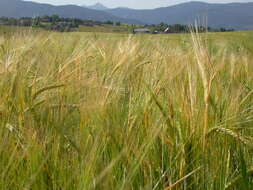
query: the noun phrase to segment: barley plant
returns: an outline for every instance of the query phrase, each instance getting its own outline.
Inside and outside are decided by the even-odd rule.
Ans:
[[[0,32],[0,190],[7,190],[153,190],[227,190],[234,189],[243,190],[252,189],[253,159],[253,32],[247,32],[168,35],[138,35],[86,33],[60,33],[26,30],[18,30],[13,32]]]

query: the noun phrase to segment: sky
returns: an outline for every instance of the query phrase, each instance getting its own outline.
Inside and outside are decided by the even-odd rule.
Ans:
[[[189,2],[191,0],[29,0],[31,1],[43,3],[47,3],[57,5],[73,4],[82,5],[91,5],[99,2],[110,8],[121,7],[126,7],[138,9],[150,9],[159,7],[163,7],[185,2]],[[253,0],[194,0],[197,1],[202,1],[212,3],[220,3],[239,2],[252,2]]]

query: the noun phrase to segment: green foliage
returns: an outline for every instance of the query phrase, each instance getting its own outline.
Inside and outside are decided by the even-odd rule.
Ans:
[[[166,31],[166,33],[184,33],[197,32],[202,33],[207,31],[212,32],[228,32],[235,31],[232,29],[228,29],[224,28],[216,29],[214,28],[201,26],[193,27],[189,25],[176,24],[170,25],[163,23],[158,24],[160,25],[156,25],[146,26],[151,28],[153,32],[158,31],[156,32],[162,33]],[[166,30],[167,28],[167,32]]]
[[[111,21],[106,21],[105,24],[112,25],[113,25],[113,22]]]
[[[75,30],[80,27],[78,26],[81,25],[99,25],[103,24],[101,22],[91,21],[87,21],[75,18],[62,18],[57,15],[51,15],[53,16],[48,16],[36,17],[32,18],[28,17],[18,18],[20,19],[15,18],[1,17],[0,19],[0,23],[1,25],[12,26],[34,27],[47,29],[48,30],[52,30],[62,32],[69,32]],[[120,23],[117,24],[120,25]]]

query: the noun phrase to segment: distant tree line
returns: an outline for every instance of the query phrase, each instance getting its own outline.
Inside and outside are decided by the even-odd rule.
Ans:
[[[2,25],[15,26],[33,27],[37,27],[42,28],[49,30],[53,30],[62,32],[66,31],[70,31],[78,27],[79,27],[80,21],[79,19],[65,18],[61,18],[57,15],[54,15],[52,16],[35,17],[33,18],[29,17],[15,18],[2,17],[0,18],[0,22]]]
[[[161,23],[157,25],[146,25],[147,28],[150,28],[152,33],[165,33],[163,32],[170,33],[188,33],[192,31],[195,32],[197,31],[201,33],[202,32],[207,32],[205,31],[214,32],[223,32],[234,31],[234,29],[230,29],[222,28],[215,29],[210,27],[199,26],[195,27],[189,27],[189,25],[184,25],[178,24],[170,25],[163,23]]]
[[[16,26],[33,27],[42,28],[48,30],[52,30],[62,32],[68,32],[76,30],[80,25],[85,26],[93,26],[110,25],[119,26],[122,24],[119,22],[107,21],[103,22],[99,21],[86,20],[75,18],[64,18],[57,15],[52,15],[52,16],[30,17],[14,18],[4,17],[0,17],[0,25]],[[135,28],[142,27],[148,28],[153,33],[188,33],[192,30],[193,31],[204,32],[208,31],[215,32],[222,32],[233,31],[233,29],[228,29],[224,28],[214,29],[213,28],[200,26],[191,28],[187,25],[183,25],[179,24],[169,25],[165,23],[161,23],[157,25],[150,25],[140,26],[132,25],[128,25],[128,32],[133,33]]]
[[[43,28],[48,30],[52,30],[62,32],[67,32],[72,31],[76,29],[81,25],[86,26],[91,26],[107,24],[108,25],[117,25],[117,26],[121,25],[120,21],[115,23],[111,21],[102,22],[98,21],[84,20],[76,18],[64,18],[57,15],[51,15],[53,16],[48,16],[36,17],[32,18],[30,17],[14,18],[4,17],[0,17],[0,25],[15,26],[34,27]]]

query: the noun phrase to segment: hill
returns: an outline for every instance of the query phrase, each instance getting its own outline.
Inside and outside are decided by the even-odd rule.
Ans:
[[[148,10],[140,10],[120,8],[106,10],[106,12],[111,14],[115,16],[120,16],[126,19],[135,19],[145,23],[152,24],[157,24],[163,22],[169,24],[188,24],[192,23],[197,19],[204,20],[206,17],[208,20],[208,26],[216,28],[222,27],[238,29],[253,29],[253,3],[240,3],[218,4],[211,4],[200,2],[189,2],[187,3],[180,4],[173,6],[160,8]]]
[[[82,19],[100,21],[118,21],[126,23],[140,24],[138,23],[141,23],[133,19],[128,19],[122,18],[112,15],[109,13],[97,10],[94,10],[74,5],[55,6],[48,4],[44,4],[32,2],[17,0],[1,0],[0,3],[0,16],[11,17],[16,17],[14,18],[23,17],[31,17],[38,16],[51,15],[56,14],[62,17],[74,18],[78,18]]]

